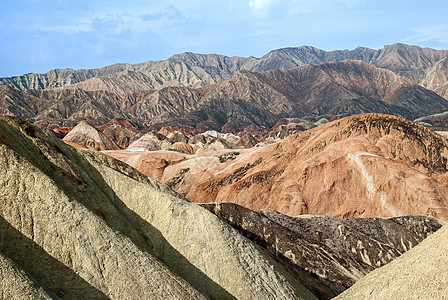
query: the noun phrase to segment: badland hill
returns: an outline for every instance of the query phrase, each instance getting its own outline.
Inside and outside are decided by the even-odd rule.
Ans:
[[[343,218],[350,217],[391,217],[406,214],[425,214],[448,220],[447,184],[448,143],[445,138],[424,126],[399,117],[377,114],[365,114],[340,119],[288,137],[276,143],[262,147],[196,153],[192,155],[175,152],[120,152],[108,151],[108,154],[127,162],[149,176],[166,183],[193,202],[229,202],[236,203],[251,209],[273,209],[291,216],[306,214],[326,215]]]

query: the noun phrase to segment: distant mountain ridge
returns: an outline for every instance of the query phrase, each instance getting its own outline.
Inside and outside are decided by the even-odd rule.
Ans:
[[[360,61],[348,61],[330,62],[317,65],[305,65],[292,69],[285,70],[279,69],[263,72],[239,71],[229,78],[218,83],[200,88],[178,87],[171,87],[122,95],[108,91],[87,91],[80,89],[65,89],[33,90],[21,92],[6,86],[0,87],[0,113],[13,115],[29,120],[42,127],[61,126],[73,126],[82,120],[86,120],[97,126],[117,117],[131,120],[140,127],[159,129],[163,126],[179,126],[218,130],[229,127],[242,131],[245,126],[253,124],[260,126],[271,127],[283,118],[298,118],[306,116],[331,115],[349,115],[368,112],[376,112],[396,115],[411,119],[443,112],[448,110],[448,101],[435,93],[415,84],[411,81],[390,71],[376,67]]]
[[[393,44],[377,50],[361,47],[351,50],[345,50],[325,51],[314,47],[308,46],[285,48],[274,50],[260,58],[250,57],[231,57],[214,54],[197,54],[188,52],[175,55],[165,60],[151,61],[135,64],[117,64],[97,69],[56,69],[43,74],[29,73],[21,76],[0,78],[0,84],[7,85],[21,91],[33,89],[42,89],[68,87],[79,88],[90,91],[97,90],[106,90],[118,93],[129,93],[143,90],[158,89],[168,86],[183,86],[195,88],[216,83],[230,77],[237,71],[246,70],[257,72],[279,69],[289,69],[308,64],[319,64],[332,61],[353,60],[360,60],[378,67],[385,68],[410,79],[415,83],[419,83],[425,76],[428,69],[448,55],[448,50],[438,50],[403,44]]]

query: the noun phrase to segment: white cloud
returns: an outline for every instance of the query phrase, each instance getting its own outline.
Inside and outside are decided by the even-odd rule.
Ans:
[[[410,29],[413,33],[403,39],[403,42],[412,43],[433,43],[437,44],[442,47],[448,47],[448,25],[444,24],[429,24],[416,28]]]
[[[273,4],[274,0],[252,0],[249,2],[249,6],[254,9],[260,11],[270,8],[268,7]]]
[[[349,7],[355,7],[361,5],[365,3],[365,0],[336,0],[336,2],[340,2],[344,3]]]
[[[282,18],[298,10],[301,6],[297,0],[249,0],[249,7],[261,17],[277,19]]]
[[[356,7],[365,4],[367,0],[249,0],[249,7],[261,17],[276,18],[282,18],[286,16],[290,16],[305,13],[325,11],[331,10],[334,7],[344,6],[350,8]]]
[[[92,29],[90,20],[84,20],[86,21],[72,22],[66,22],[66,24],[46,24],[42,25],[38,24],[34,24],[33,28],[31,29],[35,30],[38,30],[46,32],[55,32],[65,34],[72,34],[77,33],[81,31],[88,31]]]

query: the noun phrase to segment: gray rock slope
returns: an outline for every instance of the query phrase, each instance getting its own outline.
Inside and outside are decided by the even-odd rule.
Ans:
[[[68,299],[94,298],[133,299],[200,299],[206,297],[218,299],[315,299],[315,297],[274,260],[257,246],[219,218],[205,209],[187,201],[163,185],[142,175],[130,167],[110,157],[89,151],[78,151],[26,122],[16,118],[1,116],[0,121],[0,229],[1,273],[10,280],[2,280],[1,288],[3,295],[40,295],[44,298],[55,296]]]

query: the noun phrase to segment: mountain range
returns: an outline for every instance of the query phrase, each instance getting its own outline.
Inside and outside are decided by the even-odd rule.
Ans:
[[[239,70],[245,70],[259,72],[277,69],[289,69],[308,64],[314,65],[326,62],[348,60],[360,60],[378,67],[388,69],[402,76],[409,78],[415,83],[419,83],[425,76],[429,68],[448,55],[448,50],[437,50],[402,44],[392,44],[378,50],[361,47],[351,50],[344,50],[326,51],[309,46],[285,48],[272,51],[260,58],[250,57],[228,57],[223,55],[209,54],[182,53],[161,61],[151,61],[135,64],[117,64],[97,69],[83,69],[79,70],[67,69],[56,69],[43,74],[35,74],[31,73],[19,76],[0,79],[0,83],[13,87],[19,90],[44,89],[70,86],[87,90],[106,90],[125,93],[137,92],[142,90],[157,89],[167,86],[175,86],[198,87],[218,82],[228,78]]]
[[[39,126],[52,129],[56,127],[72,127],[82,120],[86,120],[95,125],[105,123],[115,118],[125,118],[145,129],[159,129],[165,126],[179,126],[207,130],[211,129],[220,131],[226,128],[231,132],[243,131],[246,126],[252,125],[272,127],[282,118],[295,118],[307,116],[332,115],[349,115],[368,112],[377,112],[398,115],[412,120],[420,117],[448,111],[448,101],[434,92],[392,72],[360,61],[345,60],[338,62],[330,62],[317,65],[305,65],[291,69],[278,69],[264,72],[238,71],[226,80],[199,88],[183,87],[176,86],[125,94],[102,90],[90,91],[77,88],[69,88],[20,91],[7,86],[0,86],[0,113],[14,115],[31,121]]]

